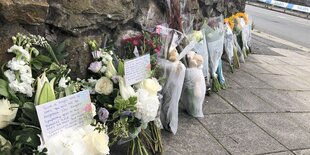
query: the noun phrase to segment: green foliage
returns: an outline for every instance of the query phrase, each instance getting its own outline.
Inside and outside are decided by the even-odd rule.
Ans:
[[[118,75],[124,76],[125,75],[124,66],[124,62],[121,60],[119,60],[118,63]]]
[[[5,80],[1,79],[0,80],[0,95],[5,97],[8,98],[10,94],[9,93],[8,87],[9,87],[7,82]]]

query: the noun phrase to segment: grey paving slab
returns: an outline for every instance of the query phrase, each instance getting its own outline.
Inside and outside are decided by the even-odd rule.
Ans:
[[[229,88],[238,89],[243,87],[231,79],[232,75],[233,76],[235,75],[233,74],[229,72],[230,73],[224,73],[225,80],[226,88]]]
[[[306,131],[310,133],[310,113],[286,113],[288,114],[284,114],[288,117],[299,126],[305,130]]]
[[[247,114],[250,118],[266,131],[280,142],[290,149],[310,148],[310,133],[306,131],[288,117],[284,114],[279,113],[275,114],[269,113],[262,113],[258,114]]]
[[[256,154],[268,152],[275,152],[285,150],[285,148],[275,140],[269,136],[262,130],[241,114],[218,114],[214,115],[208,115],[203,118],[199,119],[205,126],[219,141],[229,152],[235,155],[252,154]]]
[[[309,66],[310,64],[309,60],[305,59],[303,59],[292,57],[279,57],[280,60],[283,61],[287,62],[289,65],[304,66]]]
[[[248,62],[247,63],[241,66],[241,70],[246,71],[244,72],[255,73],[263,73],[268,74],[266,73],[271,73],[271,72],[260,66],[263,64],[260,64]]]
[[[228,90],[223,90],[218,93],[218,94],[224,98],[235,107],[242,112],[275,112],[278,110],[273,107],[258,97],[249,90],[247,89],[226,89]]]
[[[296,99],[300,102],[305,103],[303,104],[309,105],[310,103],[310,91],[297,91],[295,92],[290,92],[290,96],[294,97]]]
[[[236,82],[243,87],[248,88],[273,88],[266,83],[251,75],[241,70],[239,70],[237,71],[232,75],[234,76],[230,76],[228,77],[232,79],[232,80]]]
[[[204,103],[203,108],[204,115],[212,114],[223,113],[237,113],[238,111],[236,110],[224,100],[219,96],[215,93],[214,92],[211,96],[207,96]]]
[[[294,155],[292,152],[288,151],[285,151],[281,152],[273,153],[269,153],[261,154],[262,155]]]
[[[290,74],[288,75],[294,75],[298,77],[306,77],[306,79],[310,76],[310,72],[302,68],[300,67],[302,66],[298,66],[286,65],[283,69],[283,66],[278,66],[280,67],[286,72]],[[309,69],[310,67],[310,66],[308,67]]]
[[[292,151],[297,155],[310,155],[310,149],[304,149],[306,150],[302,150]]]
[[[291,75],[290,73],[283,68],[283,66],[279,65],[263,64],[258,64],[258,66],[259,66],[265,70],[269,72],[269,74],[284,75]]]
[[[183,113],[179,113],[179,127],[177,132],[176,135],[163,131],[162,134],[163,139],[165,148],[164,149],[164,154],[167,155],[189,155],[187,154],[198,155],[214,154],[223,155],[227,155],[228,153],[225,149],[220,146],[217,142],[207,131],[201,124],[197,119],[188,116]]]
[[[250,91],[261,98],[262,99],[276,108],[276,111],[283,112],[306,112],[306,111],[310,112],[310,102],[303,101],[302,101],[300,97],[296,96],[300,93],[304,93],[302,92],[294,92],[279,90],[272,89],[268,90],[255,89],[251,89]],[[309,101],[310,101],[310,95],[309,97]]]
[[[282,56],[260,56],[261,59],[268,64],[275,65],[286,65],[289,64],[281,59],[282,58],[284,57]]]
[[[298,77],[289,75],[288,76],[284,76],[264,74],[252,74],[256,77],[267,83],[271,86],[277,89],[290,90],[310,90],[310,83],[306,80],[304,80]]]

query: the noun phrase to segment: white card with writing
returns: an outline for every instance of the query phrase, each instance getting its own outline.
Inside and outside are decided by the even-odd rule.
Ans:
[[[124,62],[125,78],[125,82],[127,86],[137,83],[145,79],[149,76],[151,69],[150,58],[150,54],[146,54],[146,55],[141,56],[131,60],[128,60]]]
[[[76,128],[82,127],[86,125],[91,123],[92,117],[92,109],[90,95],[89,90],[85,90],[78,93],[62,98],[40,105],[36,106],[36,108],[44,140],[45,141],[56,135],[66,129],[71,128],[75,129]]]

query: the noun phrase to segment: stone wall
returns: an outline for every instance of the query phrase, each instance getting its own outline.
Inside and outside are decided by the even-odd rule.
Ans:
[[[104,41],[106,37],[114,39],[120,38],[128,30],[140,30],[144,27],[151,27],[157,24],[166,23],[169,19],[168,14],[173,8],[170,11],[166,0],[0,0],[0,63],[2,63],[10,58],[6,50],[12,45],[11,40],[11,36],[16,35],[17,32],[28,34],[34,34],[44,36],[51,42],[55,43],[66,42],[66,51],[70,54],[64,62],[68,63],[72,71],[73,76],[79,75],[83,77],[87,74],[86,70],[91,58],[90,54],[85,44],[88,40],[93,39],[100,43]],[[168,0],[178,4],[179,2],[186,3],[186,9],[197,14],[200,14],[200,18],[215,16],[222,14],[228,16],[236,12],[244,10],[245,5],[245,1],[241,0]]]

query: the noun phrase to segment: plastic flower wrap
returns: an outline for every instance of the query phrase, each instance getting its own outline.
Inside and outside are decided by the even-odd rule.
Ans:
[[[204,61],[203,62],[203,66],[202,70],[205,78],[205,82],[208,88],[209,86],[210,88],[210,81],[209,64],[209,56],[207,44],[206,37],[205,28],[206,30],[207,26],[208,25],[204,24],[203,25],[201,28],[201,30],[197,30],[189,31],[189,34],[187,34],[187,38],[188,38],[190,42],[193,41],[195,41],[193,49],[190,50],[193,50],[203,57]]]
[[[229,63],[232,73],[233,72],[234,64],[234,60],[235,62],[234,56],[239,57],[237,55],[234,55],[234,50],[235,46],[234,48],[233,34],[231,29],[228,23],[226,23],[224,24],[225,30],[224,43],[224,47]],[[239,68],[239,66],[236,66],[236,68]]]
[[[224,35],[224,26],[223,17],[221,16],[217,17],[211,18],[208,20],[208,25],[205,30],[210,60],[210,64],[212,80],[212,90],[216,92],[221,88],[220,84],[218,80],[218,74],[216,74],[217,69],[219,66],[220,60],[223,53]]]
[[[185,107],[188,113],[194,117],[204,117],[202,110],[202,106],[204,102],[205,94],[206,90],[206,86],[203,73],[202,71],[203,57],[199,55],[192,51],[190,51],[187,55],[188,68],[186,70],[185,78],[183,87],[181,100]]]
[[[178,112],[179,102],[184,81],[185,73],[186,68],[185,68],[184,64],[178,61],[174,62],[170,62],[169,60],[162,59],[158,62],[164,74],[164,77],[166,77],[161,94],[163,95],[162,101],[162,105],[160,115],[161,121],[165,129],[175,134],[177,132],[178,124]]]

